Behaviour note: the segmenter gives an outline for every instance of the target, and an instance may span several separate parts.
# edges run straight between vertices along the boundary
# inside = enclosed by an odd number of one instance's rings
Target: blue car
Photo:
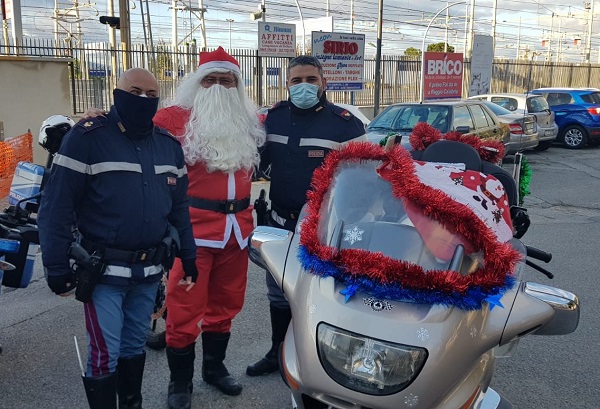
[[[561,141],[566,148],[579,149],[587,145],[596,146],[600,145],[600,90],[595,88],[539,88],[529,92],[533,94],[543,95],[546,99],[550,108],[555,114],[555,121],[559,128],[557,141]]]

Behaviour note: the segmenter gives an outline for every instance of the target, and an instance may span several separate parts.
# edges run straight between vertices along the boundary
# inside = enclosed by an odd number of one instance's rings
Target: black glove
[[[73,272],[68,274],[56,275],[47,275],[47,282],[49,287],[54,293],[58,295],[63,294],[75,289],[76,285],[75,276]]]
[[[198,276],[198,271],[195,263],[195,259],[185,259],[187,260],[182,260],[182,265],[185,275],[185,277],[190,277],[192,278],[192,282],[196,283]]]
[[[520,239],[527,231],[530,225],[530,219],[525,208],[520,207],[516,206],[511,206],[510,211],[511,217],[514,229],[514,238]]]

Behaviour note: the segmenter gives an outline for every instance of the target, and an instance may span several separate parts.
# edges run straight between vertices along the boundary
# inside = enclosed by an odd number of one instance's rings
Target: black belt
[[[280,217],[287,220],[297,220],[300,214],[300,211],[295,211],[287,210],[280,208],[274,204],[272,204],[272,210],[274,210],[277,214]]]
[[[250,204],[250,197],[245,198],[240,200],[232,200],[220,201],[204,199],[188,196],[190,206],[198,209],[209,210],[226,214],[232,214],[237,213],[248,208]]]
[[[141,263],[139,262],[149,263],[153,262],[155,256],[157,251],[156,247],[150,249],[133,251],[123,250],[106,247],[98,243],[82,238],[81,245],[90,253],[97,252],[102,255],[102,257],[105,262],[116,261],[131,263]]]

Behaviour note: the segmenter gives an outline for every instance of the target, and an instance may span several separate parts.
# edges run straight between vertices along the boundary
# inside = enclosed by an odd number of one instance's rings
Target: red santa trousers
[[[195,342],[201,331],[210,332],[226,333],[230,331],[232,319],[241,311],[244,300],[247,281],[248,261],[248,248],[241,249],[233,233],[223,249],[204,247],[197,247],[197,258],[196,263],[199,274],[196,285],[187,293],[186,286],[181,286],[177,283],[185,276],[179,258],[169,273],[166,302],[167,308],[167,345],[173,348],[183,348]]]

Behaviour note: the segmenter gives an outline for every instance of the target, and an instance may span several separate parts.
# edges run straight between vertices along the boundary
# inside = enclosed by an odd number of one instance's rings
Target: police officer
[[[186,275],[179,284],[191,289],[197,279],[196,254],[186,195],[188,180],[182,149],[178,141],[167,132],[154,126],[152,120],[158,106],[158,85],[154,76],[145,69],[133,68],[123,73],[114,92],[114,104],[107,116],[82,120],[66,135],[54,160],[52,174],[44,190],[38,220],[43,261],[50,289],[57,294],[66,295],[78,285],[67,254],[74,240],[73,225],[79,231],[76,240],[88,253],[100,255],[104,270],[84,307],[89,342],[87,367],[83,381],[90,408],[107,409],[116,408],[116,397],[118,392],[119,408],[142,408],[141,388],[145,359],[144,346],[159,281],[163,274],[161,245],[171,225],[177,230],[180,244],[178,255],[182,260]]]
[[[261,154],[260,169],[265,169],[271,164],[270,198],[272,206],[269,218],[269,225],[294,231],[300,211],[306,200],[306,194],[310,187],[313,171],[322,164],[325,156],[328,152],[352,141],[365,140],[365,125],[348,111],[329,102],[325,96],[326,80],[323,76],[322,66],[317,58],[310,56],[299,56],[290,61],[287,71],[287,87],[290,99],[282,101],[269,110],[265,123],[267,131],[267,142]],[[246,371],[249,376],[257,376],[278,371],[278,349],[285,336],[291,317],[290,306],[271,275],[267,272],[266,277],[270,307],[272,334],[272,346],[265,356],[253,365],[248,366]]]

